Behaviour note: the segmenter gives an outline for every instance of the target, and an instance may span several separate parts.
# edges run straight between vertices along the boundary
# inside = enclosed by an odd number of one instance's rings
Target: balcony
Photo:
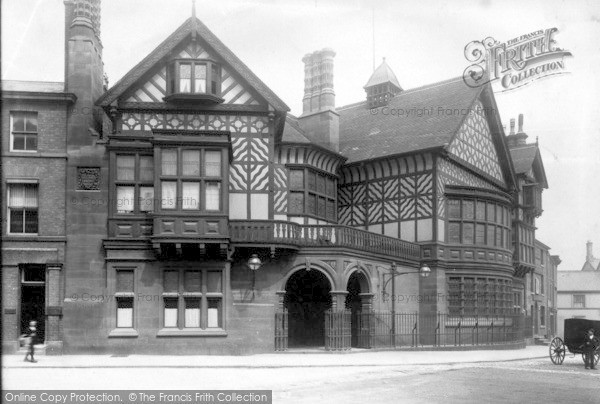
[[[417,261],[421,259],[420,245],[394,238],[362,230],[340,225],[302,225],[291,222],[279,221],[229,221],[231,244],[246,246],[259,246],[298,249],[305,247],[335,247],[374,253],[405,260]]]

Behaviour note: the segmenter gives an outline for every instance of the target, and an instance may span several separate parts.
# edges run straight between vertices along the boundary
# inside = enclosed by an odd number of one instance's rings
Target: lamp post
[[[252,292],[254,297],[255,283],[255,275],[257,270],[262,266],[262,262],[258,256],[257,254],[252,254],[247,263],[248,268],[252,271]]]
[[[388,283],[398,276],[410,274],[420,274],[420,276],[424,278],[428,277],[432,270],[424,263],[417,271],[413,272],[397,272],[397,267],[394,261],[390,266],[390,273],[391,277],[385,282],[383,288],[384,294]],[[392,312],[391,331],[393,343],[394,348],[396,345],[396,320],[395,316],[396,312],[395,307],[395,282],[392,282]]]

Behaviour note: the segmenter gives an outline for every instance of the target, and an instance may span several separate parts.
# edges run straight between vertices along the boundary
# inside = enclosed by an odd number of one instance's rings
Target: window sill
[[[206,330],[208,329],[176,329],[164,328],[159,330],[156,337],[225,337],[228,335],[226,331],[222,329]]]
[[[137,338],[139,334],[138,334],[137,330],[136,330],[132,328],[117,328],[112,330],[109,334],[109,338]]]

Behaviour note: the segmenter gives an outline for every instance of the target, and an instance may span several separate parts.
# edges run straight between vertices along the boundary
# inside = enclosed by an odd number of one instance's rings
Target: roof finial
[[[192,17],[195,18],[196,18],[196,11],[195,2],[197,1],[193,0],[192,1]]]

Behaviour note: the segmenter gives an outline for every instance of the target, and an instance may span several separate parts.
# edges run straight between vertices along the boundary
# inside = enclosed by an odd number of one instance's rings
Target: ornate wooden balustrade
[[[279,221],[229,221],[231,243],[246,245],[259,245],[294,248],[309,247],[342,247],[412,260],[421,260],[420,245],[394,238],[350,227],[339,225],[302,225],[291,222]]]

